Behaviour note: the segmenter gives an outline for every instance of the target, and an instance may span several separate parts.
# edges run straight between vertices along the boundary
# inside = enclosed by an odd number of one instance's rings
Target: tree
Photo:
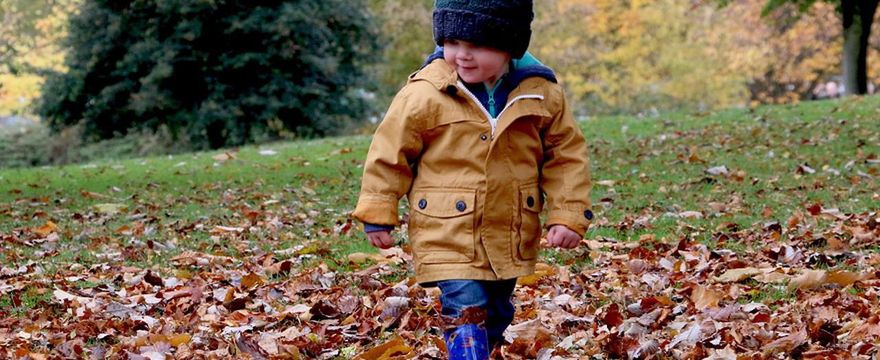
[[[736,40],[730,32],[716,30],[723,19],[714,7],[694,7],[690,0],[661,0],[655,1],[623,0],[548,0],[535,3],[536,18],[530,50],[557,71],[557,76],[578,105],[578,110],[589,114],[642,112],[654,110],[691,109],[706,109],[744,103],[748,93],[745,85],[751,73],[743,68],[759,61],[756,54],[729,52]]]
[[[877,7],[880,0],[822,0],[836,6],[837,11],[841,18],[843,33],[842,67],[845,90],[847,94],[865,94],[868,90],[867,81],[868,77],[867,70],[867,59],[871,29]],[[818,0],[768,0],[762,14],[766,15],[786,5],[794,5],[803,13],[808,11]],[[726,5],[731,0],[721,0],[722,5]]]
[[[373,26],[363,0],[290,1],[276,0],[236,1],[232,0],[164,1],[142,0],[87,0],[71,20],[66,63],[69,71],[49,76],[38,109],[54,129],[82,123],[85,136],[91,139],[111,138],[134,129],[154,130],[165,126],[175,135],[188,137],[195,146],[215,148],[274,138],[291,133],[301,136],[320,136],[337,133],[365,118],[367,104],[364,94],[372,84],[363,70],[365,63],[372,62],[377,49]]]
[[[434,48],[432,33],[432,18],[433,0],[370,0],[370,7],[376,17],[379,24],[383,47],[381,61],[376,61],[371,67],[376,75],[380,87],[378,91],[382,99],[381,103],[387,103],[396,92],[405,84],[406,77],[420,67],[427,56],[433,52]]]
[[[68,14],[74,12],[80,0],[0,0],[0,18],[4,19],[0,27],[0,115],[27,112],[31,101],[37,97],[45,72],[51,70],[58,71],[63,70],[63,53],[58,45],[59,39],[65,35]]]
[[[0,24],[0,73],[17,73],[21,65],[13,60],[25,48],[32,47],[39,33],[36,24],[43,14],[41,13],[46,6],[50,5],[53,1],[13,0],[0,1],[0,16],[3,20]]]

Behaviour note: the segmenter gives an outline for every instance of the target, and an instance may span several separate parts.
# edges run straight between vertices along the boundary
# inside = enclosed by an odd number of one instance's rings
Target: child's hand
[[[381,249],[387,249],[394,245],[394,241],[391,236],[389,231],[376,231],[367,233],[367,237],[372,245]]]
[[[549,229],[547,236],[547,241],[550,246],[555,247],[569,249],[577,247],[582,239],[582,237],[575,232],[563,225],[554,225]]]

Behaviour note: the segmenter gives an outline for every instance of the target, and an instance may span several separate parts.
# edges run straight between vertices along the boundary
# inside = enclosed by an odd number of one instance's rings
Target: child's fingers
[[[576,236],[570,236],[566,238],[565,247],[565,248],[570,249],[577,247],[579,240]]]
[[[387,249],[393,246],[394,245],[394,241],[392,237],[387,233],[383,233],[380,237],[380,242],[381,246],[379,246],[383,249]]]
[[[394,241],[389,232],[380,232],[378,238],[379,247],[383,249],[387,249],[391,247],[394,243]]]
[[[555,226],[550,228],[548,232],[546,237],[548,245],[554,247],[558,246],[559,243],[558,234],[557,228]]]
[[[379,247],[378,236],[376,236],[372,234],[368,235],[368,240],[370,241],[371,245],[375,247]]]
[[[384,249],[390,248],[393,244],[393,239],[389,232],[383,231],[374,232],[366,234],[372,246]]]

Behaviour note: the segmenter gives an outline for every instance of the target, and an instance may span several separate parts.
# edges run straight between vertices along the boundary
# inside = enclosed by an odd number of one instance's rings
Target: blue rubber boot
[[[475,324],[465,324],[459,326],[452,330],[448,331],[444,334],[450,360],[482,360],[489,359],[490,350],[488,344],[487,331],[483,326]]]

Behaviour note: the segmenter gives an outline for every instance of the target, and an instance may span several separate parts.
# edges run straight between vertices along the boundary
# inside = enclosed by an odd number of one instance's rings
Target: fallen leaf
[[[680,344],[687,346],[691,346],[695,344],[703,339],[702,329],[700,323],[691,323],[689,327],[684,331],[680,333],[672,339],[667,348],[674,348]]]
[[[246,276],[242,277],[241,282],[242,288],[247,289],[251,289],[258,285],[264,283],[263,279],[258,275],[250,271]]]
[[[537,263],[535,267],[535,271],[533,274],[521,277],[517,279],[517,285],[522,286],[533,286],[538,283],[542,279],[554,275],[556,271],[555,267],[544,263]]]
[[[750,278],[756,275],[763,274],[762,270],[752,267],[748,267],[744,268],[732,269],[726,271],[724,274],[717,276],[714,280],[718,282],[726,283],[731,282],[737,282],[745,280]]]
[[[362,264],[369,260],[376,262],[379,262],[387,259],[383,256],[378,254],[369,254],[357,252],[358,253],[353,253],[348,255],[348,260],[353,263],[358,264]]]
[[[808,334],[805,328],[801,328],[797,332],[776,340],[768,344],[763,347],[763,353],[767,355],[779,353],[785,353],[789,354],[794,349],[805,343],[808,338]]]
[[[705,170],[706,173],[712,175],[726,175],[730,172],[729,171],[727,167],[723,165],[720,166],[712,167]]]
[[[354,357],[353,360],[387,360],[396,359],[397,357],[409,355],[412,353],[413,349],[405,343],[403,339],[398,336],[396,336],[388,341],[370,349]]]
[[[109,203],[105,203],[101,204],[92,205],[95,211],[101,214],[115,214],[127,210],[127,206],[123,204]]]
[[[850,285],[865,278],[864,274],[845,271],[834,271],[827,274],[826,281],[828,283],[833,283],[845,287]]]
[[[723,298],[725,294],[724,292],[714,290],[704,286],[696,285],[694,287],[690,298],[694,305],[699,311],[711,307],[717,307],[719,303]]]
[[[253,360],[268,360],[269,354],[261,347],[256,339],[250,335],[242,333],[235,339],[235,343],[239,350],[246,354],[250,355]]]
[[[793,289],[802,289],[802,290],[815,288],[827,283],[827,273],[823,270],[817,270],[803,269],[800,275],[792,278],[788,288]]]
[[[49,235],[57,230],[57,225],[51,221],[47,221],[45,224],[37,228],[33,229],[34,232],[39,235],[44,237]]]
[[[215,226],[210,233],[216,235],[232,233],[239,234],[243,232],[244,232],[244,228],[240,227],[219,226]]]
[[[215,161],[219,161],[222,162],[234,159],[236,158],[235,154],[230,152],[226,152],[219,154],[212,157]]]
[[[697,211],[684,211],[677,214],[678,217],[690,219],[700,219],[704,216],[701,212]]]

